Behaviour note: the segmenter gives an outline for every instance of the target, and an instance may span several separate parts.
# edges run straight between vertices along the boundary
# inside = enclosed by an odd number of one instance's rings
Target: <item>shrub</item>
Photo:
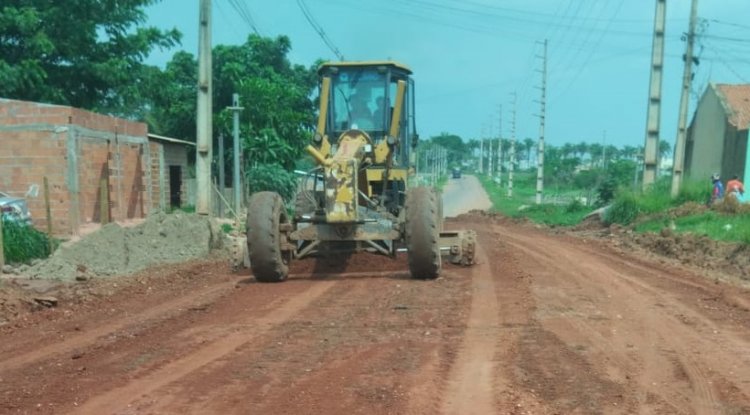
[[[3,219],[3,225],[2,235],[3,239],[3,250],[5,257],[5,261],[9,263],[25,263],[37,258],[46,258],[50,255],[49,242],[47,235],[30,226],[5,219]]]
[[[574,213],[579,212],[585,209],[587,209],[579,199],[573,199],[565,208],[565,212],[568,213]]]
[[[598,186],[597,191],[598,200],[597,203],[598,206],[602,206],[606,205],[612,201],[615,195],[617,188],[617,182],[612,178],[608,178]]]
[[[623,225],[627,225],[633,222],[637,217],[641,210],[639,206],[638,201],[634,194],[627,192],[623,192],[618,194],[610,207],[605,213],[604,217],[605,223],[610,224],[616,223]]]
[[[275,191],[287,202],[291,201],[296,193],[297,183],[294,174],[286,170],[281,166],[277,164],[260,164],[250,169],[247,173],[247,183],[250,194],[262,191]]]

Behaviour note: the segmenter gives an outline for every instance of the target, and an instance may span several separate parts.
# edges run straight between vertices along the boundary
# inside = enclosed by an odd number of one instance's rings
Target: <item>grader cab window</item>
[[[334,131],[341,132],[350,129],[358,129],[375,132],[382,132],[386,130],[386,100],[387,76],[374,68],[352,68],[340,70],[332,79],[332,90]]]

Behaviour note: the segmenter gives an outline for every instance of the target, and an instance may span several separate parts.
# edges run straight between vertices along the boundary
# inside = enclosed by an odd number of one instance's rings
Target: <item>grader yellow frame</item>
[[[287,278],[289,262],[296,258],[346,254],[366,250],[393,257],[400,251],[407,253],[410,273],[414,278],[433,279],[440,274],[443,255],[453,262],[468,265],[474,263],[474,231],[444,231],[441,196],[434,188],[410,185],[414,175],[414,150],[418,143],[415,122],[414,82],[409,68],[396,62],[383,61],[379,62],[343,62],[323,64],[319,69],[320,83],[320,101],[319,116],[312,143],[306,149],[316,162],[316,168],[309,172],[296,198],[294,216],[288,215],[281,197],[272,191],[253,194],[249,201],[247,223],[247,250],[254,276],[261,282],[278,282]]]

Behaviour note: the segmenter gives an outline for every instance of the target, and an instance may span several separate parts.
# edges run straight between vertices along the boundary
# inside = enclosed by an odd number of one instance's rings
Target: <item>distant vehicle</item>
[[[17,197],[13,197],[4,192],[0,192],[0,209],[3,219],[16,222],[24,223],[29,225],[32,223],[31,214],[25,199]]]
[[[461,178],[461,169],[458,168],[454,168],[452,171],[452,178],[457,179]]]

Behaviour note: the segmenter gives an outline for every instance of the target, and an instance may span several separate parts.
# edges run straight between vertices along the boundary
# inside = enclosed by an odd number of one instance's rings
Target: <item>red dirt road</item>
[[[120,281],[120,286],[92,299],[33,314],[2,329],[0,348],[0,413],[154,414],[219,413],[225,414],[376,413],[409,414],[571,413],[750,414],[750,296],[747,291],[609,251],[597,244],[474,215],[452,221],[451,226],[471,227],[479,231],[479,265],[469,268],[448,267],[438,281],[411,281],[401,272],[370,277],[312,279],[296,278],[281,284],[259,284],[216,264],[194,264],[170,271],[163,270]],[[379,257],[357,256],[341,268],[363,271],[372,265],[385,272],[406,269],[403,259],[390,264]],[[296,271],[309,271],[314,263],[298,263]]]
[[[438,281],[408,280],[404,258],[395,261],[367,255],[356,256],[341,264],[298,262],[293,272],[360,271],[355,277],[293,278],[282,284],[259,284],[247,276],[232,274],[224,264],[197,263],[100,284],[96,294],[77,302],[63,301],[57,308],[30,314],[0,329],[0,413],[99,414],[715,414],[750,414],[750,294],[746,290],[611,250],[596,242],[547,232],[479,215],[466,215],[450,221],[449,226],[477,229],[480,246],[477,266],[469,268],[446,267]]]

